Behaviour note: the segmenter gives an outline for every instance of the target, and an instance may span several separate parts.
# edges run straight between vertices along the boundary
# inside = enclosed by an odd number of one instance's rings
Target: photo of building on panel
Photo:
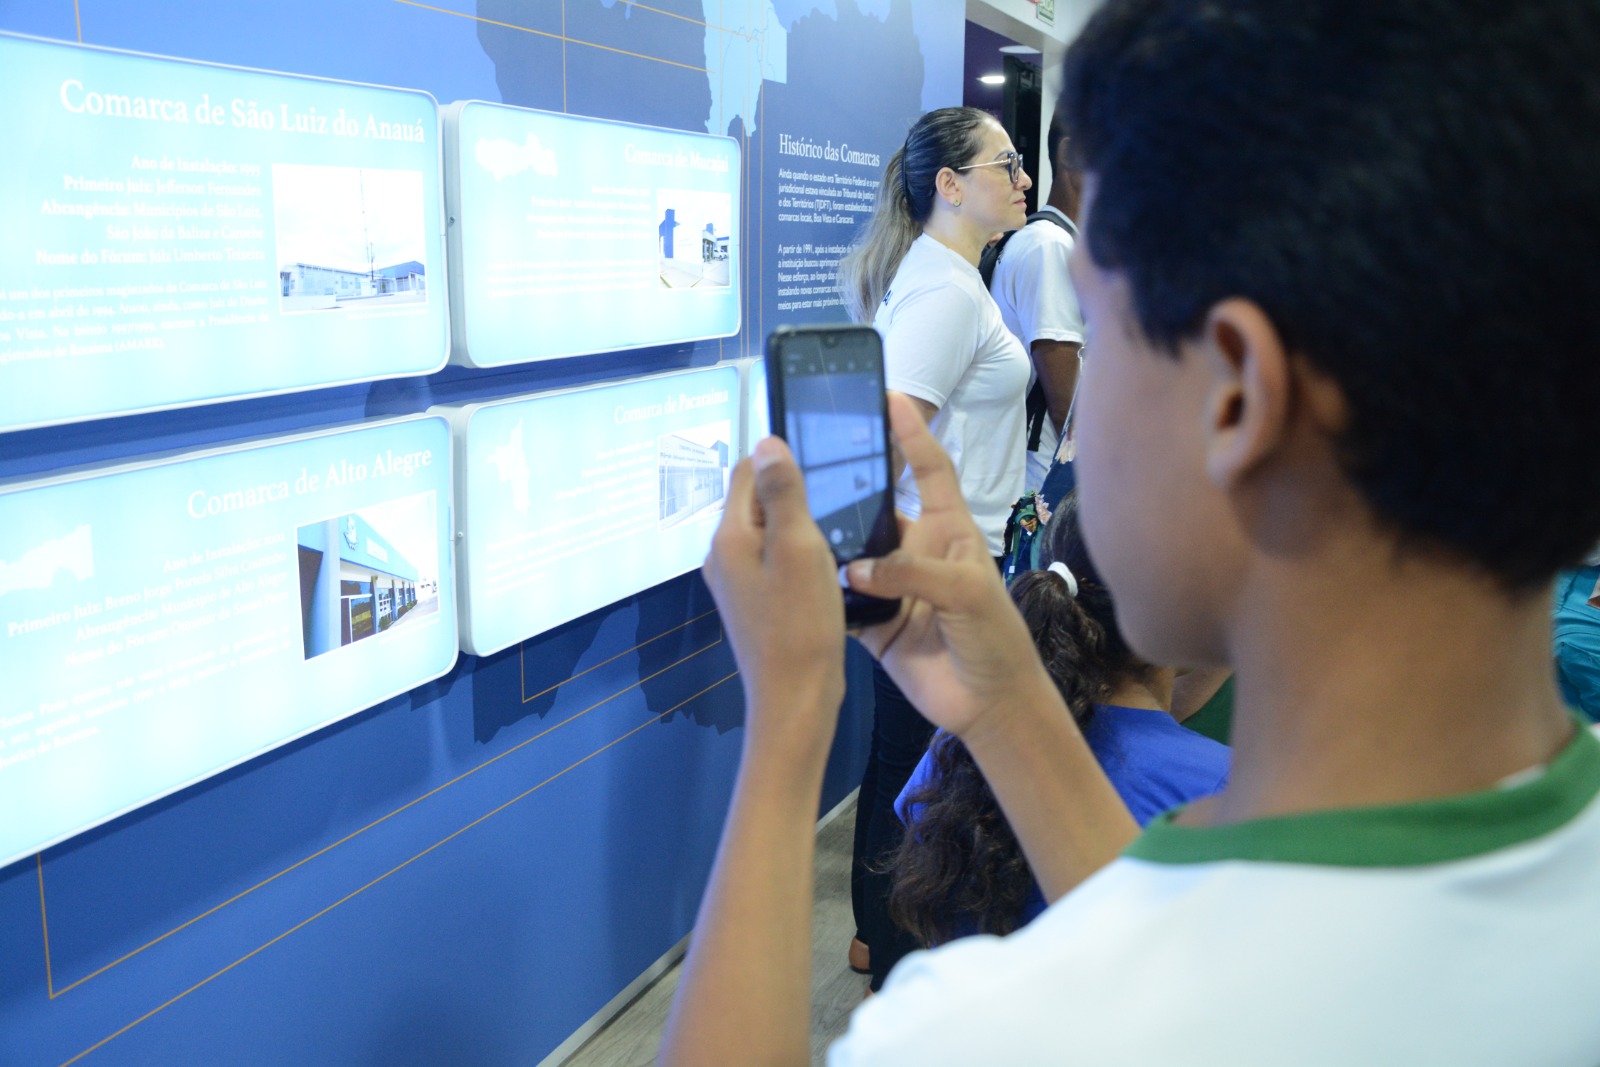
[[[692,518],[720,515],[726,495],[730,470],[731,421],[723,420],[690,429],[659,435],[658,443],[659,527],[666,530]]]
[[[290,164],[273,164],[272,183],[281,310],[286,313],[388,309],[409,305],[426,305],[428,296],[422,172],[418,171]]]
[[[727,192],[719,192],[663,189],[657,192],[659,275],[663,286],[674,289],[726,287],[730,285],[732,196]]]
[[[787,424],[784,434],[805,475],[809,507],[839,558],[852,558],[862,552],[875,525],[883,520],[887,472],[884,419],[878,406],[877,373],[853,373],[853,368],[828,366],[827,373],[795,376],[787,380]],[[818,357],[840,363],[840,357]]]
[[[435,493],[428,492],[333,517],[298,528],[299,582],[305,659],[309,659],[363,640],[432,622],[439,611],[439,560]]]

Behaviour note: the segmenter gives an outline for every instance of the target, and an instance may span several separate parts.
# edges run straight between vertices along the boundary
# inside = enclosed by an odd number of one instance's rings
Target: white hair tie
[[[1067,585],[1070,597],[1074,598],[1078,595],[1079,589],[1078,582],[1068,567],[1060,561],[1055,561],[1049,565],[1048,570],[1062,578]]]

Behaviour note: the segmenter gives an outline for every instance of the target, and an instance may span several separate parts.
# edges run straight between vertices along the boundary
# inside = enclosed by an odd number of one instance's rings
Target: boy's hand
[[[1009,598],[991,554],[962,497],[953,466],[906,398],[890,395],[889,414],[896,441],[916,479],[923,504],[920,518],[902,525],[902,547],[882,559],[857,561],[848,568],[852,588],[875,596],[904,598],[902,610],[893,620],[863,630],[859,636],[917,708],[935,724],[961,736],[994,710],[1004,710],[1044,674],[1029,633]]]
[[[809,511],[803,479],[785,442],[772,436],[756,444],[751,456],[734,467],[726,508],[702,572],[721,612],[745,688],[752,740],[771,731],[787,738],[786,743],[814,750],[819,742],[824,759],[844,690],[844,631],[842,595],[832,554]]]

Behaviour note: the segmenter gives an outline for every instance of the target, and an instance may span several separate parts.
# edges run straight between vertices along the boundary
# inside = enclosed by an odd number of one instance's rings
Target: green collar
[[[1588,728],[1580,725],[1576,736],[1539,776],[1523,784],[1416,803],[1344,809],[1262,819],[1218,827],[1193,828],[1174,825],[1172,811],[1153,820],[1124,853],[1131,858],[1168,865],[1236,860],[1352,867],[1407,867],[1465,859],[1534,839],[1569,823],[1600,791],[1600,742]]]

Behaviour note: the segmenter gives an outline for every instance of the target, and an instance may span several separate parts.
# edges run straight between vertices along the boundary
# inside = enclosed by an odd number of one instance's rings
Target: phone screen
[[[806,493],[812,514],[840,563],[893,550],[894,499],[890,489],[890,459],[883,407],[883,345],[871,328],[815,328],[774,334],[773,348],[781,383],[782,433],[805,475]]]

